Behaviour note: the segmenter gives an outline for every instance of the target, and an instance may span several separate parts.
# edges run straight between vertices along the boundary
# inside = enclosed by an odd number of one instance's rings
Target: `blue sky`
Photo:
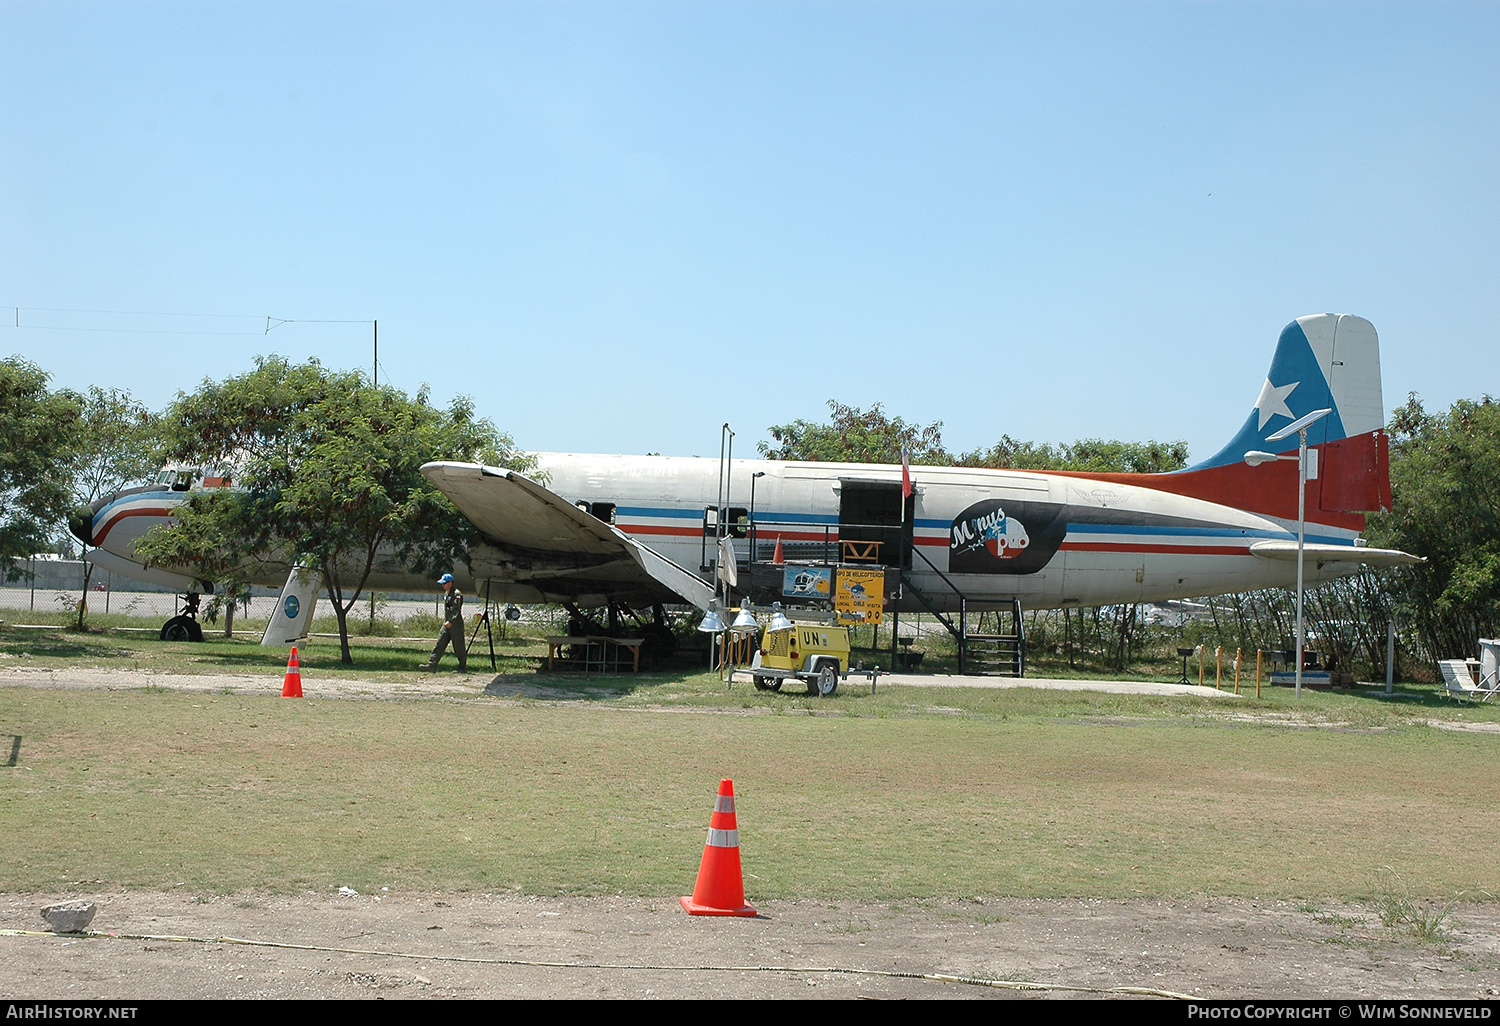
[[[911,3],[11,3],[0,5],[0,351],[37,361],[63,386],[123,386],[156,408],[203,380],[245,371],[258,353],[368,368],[371,319],[379,319],[381,379],[443,399],[463,393],[526,449],[717,454],[720,422],[731,421],[746,456],[769,424],[824,417],[827,398],[942,423],[951,450],[998,439],[1183,438],[1202,459],[1232,435],[1260,391],[1279,329],[1297,315],[1330,310],[1367,316],[1381,333],[1386,407],[1417,391],[1431,408],[1494,391],[1500,297],[1499,7],[1493,4]]]

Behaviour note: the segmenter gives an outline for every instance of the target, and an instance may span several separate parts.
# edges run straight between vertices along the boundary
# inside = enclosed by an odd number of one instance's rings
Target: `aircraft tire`
[[[757,675],[753,677],[753,683],[757,690],[766,691],[774,691],[779,692],[781,688],[782,682],[781,678],[771,677]]]
[[[179,641],[201,642],[203,638],[201,626],[193,618],[179,615],[168,620],[161,629],[159,637],[164,641]]]

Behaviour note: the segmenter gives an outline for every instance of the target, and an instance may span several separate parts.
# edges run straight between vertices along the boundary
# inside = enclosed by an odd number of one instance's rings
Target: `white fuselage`
[[[1276,521],[1229,507],[1156,490],[1052,474],[943,467],[913,467],[909,512],[901,512],[900,466],[736,460],[726,465],[726,513],[738,562],[749,563],[752,532],[758,561],[769,560],[778,541],[789,564],[856,559],[895,563],[909,547],[907,580],[936,608],[957,609],[961,598],[976,609],[1016,599],[1029,609],[1157,601],[1295,584],[1296,563],[1251,555],[1252,543],[1295,536]],[[720,461],[711,458],[541,453],[538,474],[550,490],[611,520],[618,529],[707,580],[711,576],[717,526],[707,512],[720,504]],[[94,544],[120,557],[133,560],[135,540],[171,520],[171,511],[193,493],[161,486],[120,496],[102,505],[93,519]],[[413,573],[389,558],[381,558],[366,587],[390,591],[434,591],[431,575]],[[1339,561],[1308,565],[1307,581],[1314,584],[1350,573],[1358,564]],[[1352,533],[1314,525],[1307,540],[1353,546]],[[268,564],[256,583],[280,585],[290,568]],[[153,569],[189,591],[190,570]],[[477,584],[462,564],[454,569],[466,591]],[[922,608],[915,596],[905,596],[901,609]]]
[[[972,606],[1018,599],[1027,608],[1157,601],[1296,584],[1296,563],[1252,556],[1250,545],[1269,539],[1295,539],[1295,534],[1273,520],[1222,505],[1145,488],[1053,474],[945,467],[912,467],[910,581],[940,608],[956,608],[960,592]],[[549,489],[572,501],[612,505],[615,526],[688,569],[704,570],[712,558],[713,538],[705,538],[705,510],[718,505],[721,463],[713,458],[563,454],[539,454]],[[839,543],[848,535],[877,533],[840,528],[847,493],[884,491],[898,504],[901,466],[735,460],[727,468],[728,510],[754,522],[758,560],[768,560],[779,538],[788,562],[841,552]],[[1343,561],[1307,566],[1309,584],[1353,573],[1358,564]],[[1353,533],[1310,524],[1308,541],[1354,546]],[[751,559],[749,537],[733,540],[740,562]],[[991,536],[987,553],[974,543],[987,530]],[[1041,532],[1034,525],[1055,511],[1057,517]],[[1014,553],[1006,535],[1027,545]],[[902,609],[920,608],[913,599],[905,599]]]

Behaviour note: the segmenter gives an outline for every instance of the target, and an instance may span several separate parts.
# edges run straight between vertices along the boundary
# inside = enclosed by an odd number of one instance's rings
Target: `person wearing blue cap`
[[[459,663],[458,672],[467,672],[467,659],[463,613],[463,595],[456,585],[452,573],[445,573],[437,582],[444,589],[444,622],[429,662],[420,668],[428,672],[436,672],[441,658],[451,641]]]

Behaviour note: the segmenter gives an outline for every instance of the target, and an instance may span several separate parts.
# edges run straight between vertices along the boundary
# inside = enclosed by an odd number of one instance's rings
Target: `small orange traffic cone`
[[[693,895],[680,897],[680,902],[686,911],[694,915],[755,917],[759,912],[745,903],[739,851],[732,780],[724,779],[720,785]]]
[[[284,680],[282,692],[282,697],[303,697],[300,675],[300,666],[296,647],[294,645],[291,649]]]
[[[776,542],[772,560],[772,564],[777,565],[785,564],[785,559],[783,551],[782,542],[779,534],[776,538]]]

